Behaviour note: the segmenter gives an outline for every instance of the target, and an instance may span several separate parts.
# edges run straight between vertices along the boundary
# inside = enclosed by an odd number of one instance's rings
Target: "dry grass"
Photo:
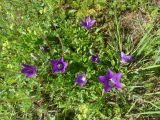
[[[145,13],[140,11],[136,12],[138,11],[132,12],[129,11],[125,12],[125,13],[121,15],[121,23],[123,27],[129,34],[132,38],[135,44],[137,44],[145,31],[145,25],[151,21],[151,19],[148,13]]]

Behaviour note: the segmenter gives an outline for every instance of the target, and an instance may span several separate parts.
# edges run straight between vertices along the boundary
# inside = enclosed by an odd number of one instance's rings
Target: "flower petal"
[[[84,83],[79,83],[81,87],[82,87],[88,82],[86,81],[82,82]]]
[[[104,84],[107,79],[106,80],[106,76],[99,76],[98,79],[100,82]]]
[[[96,55],[92,55],[92,59],[91,57],[93,63],[99,63],[99,57],[97,53]]]
[[[85,20],[83,18],[82,21],[81,26],[85,27],[87,30],[86,26],[87,28],[87,24]]]
[[[58,61],[63,62],[64,62],[64,58],[63,57],[58,60]]]
[[[32,74],[27,73],[26,76],[28,78],[30,78],[34,76],[36,74],[32,73]]]
[[[122,73],[120,72],[116,74],[115,73],[116,81],[120,81],[120,80],[122,77]]]
[[[117,89],[122,88],[122,84],[119,82],[118,81],[115,85],[115,88],[119,88]]]
[[[23,68],[24,67],[21,71],[21,73],[25,74],[27,78],[30,77],[31,77],[35,76],[36,72],[36,67],[31,65],[22,64]]]
[[[57,63],[57,60],[52,59],[51,61],[50,59],[51,64],[53,64]]]
[[[23,68],[21,71],[21,73],[26,73],[28,69],[27,68]]]
[[[133,60],[133,56],[131,55],[127,55],[123,52],[121,52],[121,57],[120,55],[121,59],[121,63],[123,64],[131,62]]]
[[[108,69],[107,72],[107,78],[109,79],[113,77],[114,76],[114,72],[112,70]]]
[[[90,16],[88,16],[86,20],[86,22],[90,22],[91,20]]]
[[[96,21],[97,20],[93,20],[88,24],[92,27],[93,26]]]
[[[107,83],[104,87],[105,92],[108,92],[112,89]]]
[[[87,83],[86,76],[85,74],[79,74],[77,77],[76,81],[75,82],[77,83],[82,87]]]
[[[124,52],[121,52],[121,58],[125,58],[125,56],[126,56]]]
[[[115,84],[115,88],[122,88],[122,83],[121,85],[120,80],[122,77],[122,73],[120,72],[116,74],[111,78],[114,80]]]
[[[67,62],[63,62],[63,66],[62,73],[64,73],[68,65],[68,63]]]
[[[89,30],[89,28],[90,30],[92,26],[87,25],[85,28]]]

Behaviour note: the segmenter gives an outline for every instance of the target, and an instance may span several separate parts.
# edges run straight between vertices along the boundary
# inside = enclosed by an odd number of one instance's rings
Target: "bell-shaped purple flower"
[[[123,52],[121,52],[120,58],[121,60],[119,61],[123,64],[129,63],[129,62],[133,61],[133,56],[131,55],[127,55]]]
[[[79,74],[78,73],[77,78],[75,82],[77,83],[82,87],[87,83],[86,76],[86,74]]]
[[[99,76],[98,79],[100,82],[104,84],[104,88],[105,92],[109,92],[112,88],[119,88],[117,89],[122,88],[122,84],[121,84],[120,80],[122,76],[122,73],[120,72],[115,74],[114,72],[109,69],[108,68],[107,73],[105,76]]]
[[[91,57],[93,63],[99,63],[100,60],[98,54],[94,55],[92,55],[92,59]]]
[[[85,27],[87,29],[91,29],[91,28],[94,24],[96,21],[97,20],[91,20],[90,16],[89,16],[85,19],[87,20],[82,19],[82,24],[81,25]]]
[[[31,65],[22,64],[23,68],[21,71],[21,73],[25,74],[27,78],[30,78],[35,76],[36,74],[36,67]]]
[[[52,68],[52,72],[57,73],[57,72],[64,73],[68,65],[68,63],[63,60],[65,59],[61,58],[56,60],[52,59],[51,62]]]

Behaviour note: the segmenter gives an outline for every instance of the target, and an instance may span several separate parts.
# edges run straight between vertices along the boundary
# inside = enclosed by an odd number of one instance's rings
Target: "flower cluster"
[[[113,88],[121,89],[122,87],[122,83],[120,81],[122,77],[122,73],[121,72],[115,73],[110,69],[108,69],[106,75],[104,76],[99,76],[98,79],[104,86],[104,88],[105,92],[109,92]],[[62,57],[63,58],[55,59],[50,60],[52,71],[54,73],[64,73],[66,70],[68,66],[68,62],[65,62],[64,58]],[[37,72],[36,66],[24,64],[22,64],[23,68],[21,71],[21,73],[25,74],[27,78],[30,78],[35,76]],[[91,20],[90,16],[85,19],[87,20],[83,19],[81,25],[88,30],[92,28],[92,27],[96,21],[97,20]],[[87,78],[86,74],[78,74],[76,79],[75,82],[76,83],[80,85],[82,88],[87,82]],[[120,55],[120,61],[122,64],[126,64],[132,61],[133,60],[133,56],[131,55],[127,55],[123,52],[121,52]],[[95,53],[91,52],[91,59],[92,63],[98,64],[100,61],[100,59],[98,53]],[[45,53],[49,52],[49,48],[46,46],[41,46],[40,49]]]

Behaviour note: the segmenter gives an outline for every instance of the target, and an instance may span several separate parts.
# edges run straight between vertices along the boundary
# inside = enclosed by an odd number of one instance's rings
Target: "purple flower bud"
[[[25,74],[27,78],[30,78],[35,76],[36,74],[36,67],[31,65],[22,64],[23,68],[24,67],[21,71],[21,73]]]
[[[120,60],[121,58],[120,62],[123,64],[129,63],[129,62],[133,61],[133,56],[131,55],[127,55],[123,52],[121,52]]]
[[[92,55],[92,59],[91,57],[93,63],[99,63],[100,59],[99,61],[99,57],[97,53],[96,55]]]
[[[87,83],[86,76],[86,74],[80,74],[76,76],[78,77],[77,78],[75,82],[77,83],[82,87]]]
[[[52,59],[51,62],[52,68],[52,72],[56,73],[61,72],[59,73],[64,73],[68,65],[68,63],[63,60],[65,59],[61,58],[56,60]]]
[[[86,20],[82,19],[82,24],[81,25],[85,27],[85,28],[89,30],[90,28],[91,30],[91,28],[94,24],[96,21],[97,20],[91,20],[90,16],[88,16]]]
[[[122,84],[121,84],[120,80],[122,76],[122,73],[120,72],[115,74],[114,72],[113,74],[113,70],[112,72],[109,68],[107,71],[107,74],[104,76],[99,76],[98,78],[101,83],[104,84],[104,88],[105,92],[109,92],[112,88],[119,88],[117,89],[122,88]]]

